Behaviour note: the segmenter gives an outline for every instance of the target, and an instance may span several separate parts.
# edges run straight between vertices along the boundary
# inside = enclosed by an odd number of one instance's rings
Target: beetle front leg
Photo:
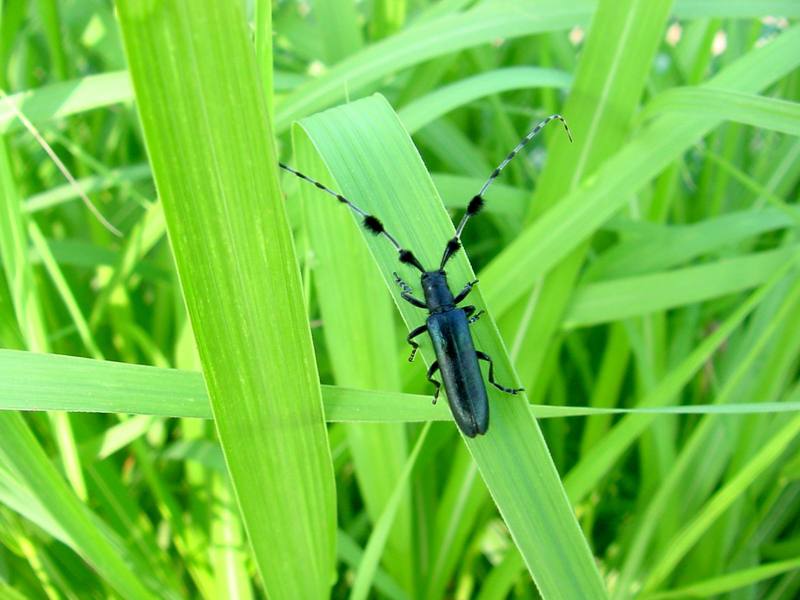
[[[393,274],[396,282],[401,290],[401,297],[411,304],[419,308],[427,309],[427,305],[423,301],[416,298],[412,295],[413,289],[403,280],[400,277],[395,271]]]
[[[514,395],[524,390],[524,388],[509,388],[497,383],[494,377],[494,367],[492,359],[485,353],[480,351],[476,351],[476,354],[479,359],[489,363],[489,382],[501,391]]]
[[[423,325],[418,327],[411,331],[406,338],[408,343],[412,346],[412,350],[410,355],[408,359],[409,362],[413,362],[414,359],[419,347],[419,344],[412,340],[416,337],[427,331],[427,324]]]
[[[422,301],[410,295],[409,293],[404,292],[400,294],[402,298],[414,306],[424,309],[428,308],[424,301]]]
[[[441,384],[440,382],[433,379],[433,375],[439,370],[438,360],[432,363],[429,368],[427,372],[427,378],[430,382],[434,384],[435,388],[433,403],[435,405],[438,399],[438,396],[440,392]]]
[[[465,299],[472,290],[472,288],[478,283],[477,279],[467,283],[463,289],[456,295],[453,302],[457,305],[458,304]]]

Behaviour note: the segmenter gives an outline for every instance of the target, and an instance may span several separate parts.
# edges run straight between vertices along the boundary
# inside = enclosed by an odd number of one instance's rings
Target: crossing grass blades
[[[434,404],[438,398],[442,383],[433,378],[440,371],[451,411],[460,430],[470,438],[487,433],[489,423],[488,397],[479,366],[479,359],[489,364],[488,381],[504,393],[517,394],[524,389],[506,387],[496,381],[493,362],[489,355],[475,348],[469,328],[483,313],[471,305],[459,306],[467,297],[478,280],[469,282],[455,296],[449,288],[445,267],[448,261],[461,247],[461,235],[470,218],[480,212],[484,205],[484,195],[490,186],[514,157],[551,121],[558,120],[563,124],[568,137],[572,141],[570,130],[562,116],[555,114],[546,118],[528,133],[494,170],[478,192],[470,201],[453,237],[447,241],[439,266],[436,270],[426,270],[410,249],[406,249],[385,228],[380,219],[366,212],[345,197],[304,174],[283,163],[278,163],[281,168],[314,185],[346,205],[362,219],[363,226],[373,234],[383,236],[399,252],[399,261],[421,271],[421,285],[425,299],[421,300],[413,295],[413,289],[394,272],[394,277],[401,290],[401,297],[414,306],[428,310],[429,315],[424,324],[412,330],[406,338],[412,349],[408,360],[412,362],[420,345],[414,339],[428,332],[437,358],[427,370],[427,378],[435,387]]]

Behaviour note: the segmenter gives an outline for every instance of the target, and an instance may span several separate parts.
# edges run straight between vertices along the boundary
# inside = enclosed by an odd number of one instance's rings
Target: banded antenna
[[[425,270],[419,261],[411,251],[403,248],[396,239],[385,228],[382,222],[376,217],[366,212],[344,196],[332,190],[319,182],[283,163],[279,162],[279,167],[301,179],[310,183],[322,191],[332,196],[341,203],[346,205],[361,218],[363,227],[375,235],[381,235],[385,237],[399,253],[399,259],[401,263],[407,264],[413,266],[424,274]]]
[[[485,203],[484,194],[505,168],[511,161],[524,147],[529,142],[549,123],[554,120],[561,121],[571,143],[573,139],[570,130],[565,119],[560,114],[555,114],[548,117],[536,125],[516,146],[493,171],[478,193],[469,201],[467,209],[458,226],[454,237],[448,240],[439,268],[443,270],[447,262],[461,247],[461,236],[468,220],[482,209]]]

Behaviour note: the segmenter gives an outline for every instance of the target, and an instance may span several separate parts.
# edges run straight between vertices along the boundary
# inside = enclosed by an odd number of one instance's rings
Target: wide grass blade
[[[91,412],[206,419],[212,419],[211,407],[201,373],[181,370],[128,364],[66,356],[0,349],[0,378],[4,383],[0,396],[0,410]],[[432,396],[390,391],[369,390],[323,385],[322,392],[326,420],[334,422],[388,423],[399,422],[451,421],[452,417],[445,403],[431,404]],[[537,418],[569,417],[620,414],[741,414],[798,411],[798,403],[782,402],[776,403],[644,407],[628,409],[567,406],[529,405],[530,411]]]
[[[587,545],[579,530],[538,427],[530,415],[523,397],[510,397],[490,388],[491,424],[488,436],[465,441],[542,594],[549,598],[603,598],[605,592]],[[405,247],[412,248],[424,265],[437,265],[446,240],[453,236],[454,227],[442,205],[417,152],[388,103],[378,95],[304,119],[301,124],[309,140],[294,135],[299,144],[311,144],[319,153],[343,193],[367,211],[380,215],[387,229]],[[397,271],[416,286],[415,272],[399,264],[395,250],[382,239],[370,239],[370,248],[409,328],[425,320],[422,311],[401,300],[391,272]],[[493,357],[499,380],[513,386],[514,376],[505,349],[490,319],[473,329],[476,346]],[[462,252],[450,264],[448,274],[452,287],[457,288],[474,277]],[[469,298],[480,309],[483,305],[480,287]],[[428,363],[433,359],[430,348],[425,343],[421,352]],[[328,197],[320,197],[319,202],[331,202]]]
[[[401,383],[396,339],[386,333],[395,330],[394,306],[377,269],[350,215],[333,202],[320,202],[319,191],[311,185],[301,185],[299,190],[305,209],[309,248],[313,255],[313,274],[324,334],[335,382],[344,387],[381,390],[397,390]],[[377,522],[394,491],[407,457],[406,433],[403,427],[387,425],[346,425],[347,438],[355,469],[355,473],[371,522]],[[384,568],[410,593],[415,586],[414,552],[412,542],[411,496],[407,493],[401,505],[384,554]],[[316,152],[296,152],[298,168],[324,182],[332,184]]]
[[[317,598],[328,596],[335,556],[335,517],[333,477],[312,346],[301,293],[298,269],[278,183],[276,157],[253,50],[240,4],[180,1],[149,7],[123,0],[118,5],[124,40],[151,163],[165,214],[176,264],[201,359],[219,436],[259,570],[269,596]]]

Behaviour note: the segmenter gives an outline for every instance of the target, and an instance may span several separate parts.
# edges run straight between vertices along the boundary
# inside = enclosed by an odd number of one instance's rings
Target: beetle
[[[488,382],[505,393],[516,395],[524,389],[504,386],[496,381],[493,362],[489,355],[475,348],[469,326],[478,320],[483,312],[471,305],[459,306],[467,297],[478,280],[470,281],[455,296],[450,289],[445,268],[448,261],[461,247],[461,236],[468,220],[480,212],[485,203],[484,194],[512,159],[551,121],[557,120],[562,123],[570,140],[572,136],[565,119],[560,115],[554,114],[541,121],[530,131],[492,172],[477,194],[472,197],[453,237],[447,241],[439,266],[434,270],[427,270],[410,250],[404,248],[386,229],[379,219],[363,210],[345,197],[306,175],[283,163],[279,163],[280,168],[309,183],[346,205],[361,218],[363,226],[374,235],[385,237],[398,252],[399,261],[419,271],[424,300],[414,297],[412,288],[396,273],[392,274],[401,291],[400,296],[414,306],[428,310],[426,322],[409,333],[406,339],[412,349],[408,360],[412,362],[420,345],[414,339],[427,332],[434,348],[436,359],[427,370],[427,378],[434,386],[434,405],[437,400],[443,383],[454,420],[464,435],[471,438],[485,434],[489,425],[489,409],[487,393],[478,361],[485,361],[489,364]],[[438,370],[441,374],[442,383],[433,378]]]

